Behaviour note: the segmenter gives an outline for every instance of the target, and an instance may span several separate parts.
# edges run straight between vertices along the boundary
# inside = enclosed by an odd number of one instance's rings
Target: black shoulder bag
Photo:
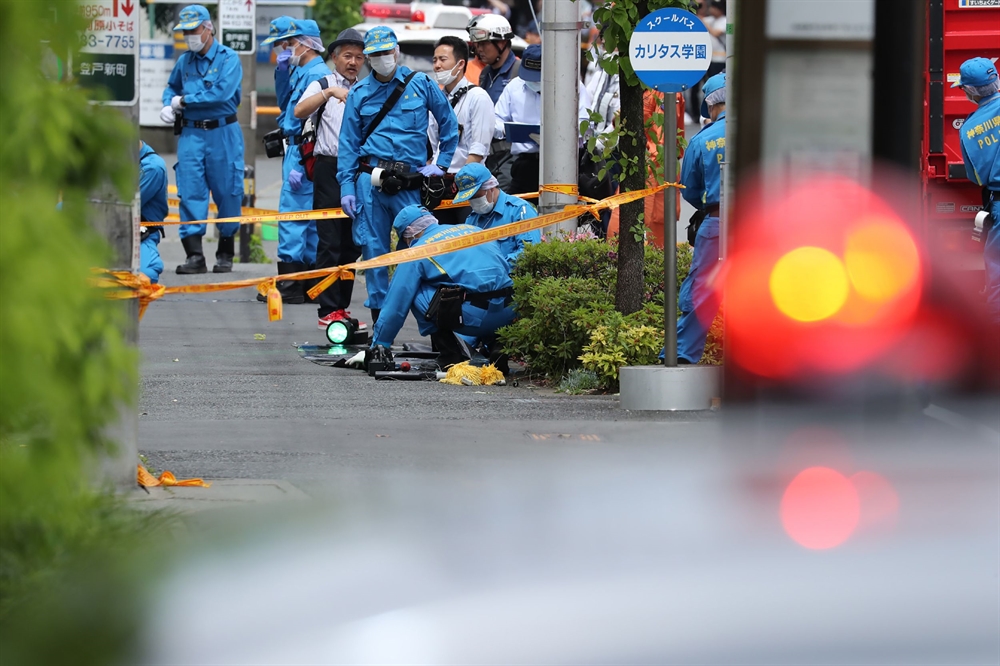
[[[418,72],[412,71],[405,79],[402,83],[398,83],[396,87],[386,100],[379,112],[373,120],[365,129],[359,146],[363,146],[374,131],[383,120],[388,113],[396,104],[411,80]]]

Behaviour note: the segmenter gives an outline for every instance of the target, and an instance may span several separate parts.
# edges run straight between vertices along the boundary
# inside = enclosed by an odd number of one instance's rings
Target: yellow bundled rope
[[[504,375],[492,364],[479,367],[470,365],[468,361],[452,365],[446,372],[446,376],[438,380],[445,384],[474,386],[491,385],[505,385]]]

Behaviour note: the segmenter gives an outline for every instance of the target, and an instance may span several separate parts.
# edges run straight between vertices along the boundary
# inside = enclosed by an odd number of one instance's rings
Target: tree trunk
[[[644,290],[644,242],[643,238],[644,224],[640,218],[644,212],[643,199],[620,206],[619,212],[620,218],[619,245],[617,262],[618,272],[615,300],[616,309],[623,314],[628,314],[641,310]],[[646,141],[644,127],[643,92],[641,85],[629,86],[622,77],[620,92],[621,101],[620,120],[622,127],[633,135],[622,137],[619,143],[620,151],[629,164],[629,168],[625,170],[621,183],[621,192],[639,190],[646,188]],[[645,15],[645,2],[640,5],[639,16]]]

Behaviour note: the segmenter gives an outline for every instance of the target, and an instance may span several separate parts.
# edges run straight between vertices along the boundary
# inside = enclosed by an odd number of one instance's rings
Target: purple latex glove
[[[356,197],[352,195],[347,195],[341,198],[341,208],[346,215],[353,220],[355,218],[356,210]]]
[[[434,165],[426,165],[419,168],[418,172],[427,178],[434,177],[440,177],[444,175],[444,173],[438,166]]]
[[[302,188],[303,172],[294,169],[289,173],[288,180],[292,192],[297,192]]]
[[[288,61],[291,58],[292,52],[289,48],[278,53],[276,58],[277,66],[277,70],[283,72],[288,71],[289,67]]]

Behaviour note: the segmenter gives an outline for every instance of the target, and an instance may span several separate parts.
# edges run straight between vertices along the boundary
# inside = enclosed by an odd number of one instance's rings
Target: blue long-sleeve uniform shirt
[[[291,80],[291,68],[281,71],[276,67],[274,73],[275,90],[277,99],[277,104],[280,110],[277,121],[280,126],[283,117],[287,112],[288,104],[292,93]]]
[[[181,95],[184,99],[183,116],[189,120],[208,120],[226,117],[235,114],[240,101],[242,76],[242,67],[237,53],[214,40],[212,45],[204,56],[188,52],[182,54],[175,65],[168,80],[168,84],[163,94],[163,105],[169,106],[174,96]]]
[[[459,286],[469,292],[491,292],[512,287],[507,262],[496,243],[486,243],[432,258],[399,264],[394,273],[380,315],[373,332],[373,344],[390,346],[404,323],[408,312],[412,309],[422,333],[427,330],[424,315],[437,289],[442,286]],[[432,224],[411,247],[459,237],[478,232],[479,228],[469,225],[440,225]]]
[[[715,122],[705,128],[691,139],[683,157],[681,176],[681,184],[685,186],[681,191],[682,197],[698,210],[720,203],[721,164],[725,158],[725,113],[723,112]]]
[[[342,196],[355,195],[355,176],[362,156],[405,162],[414,170],[427,162],[428,110],[439,126],[439,147],[438,164],[444,172],[448,170],[458,144],[458,123],[454,112],[438,85],[423,73],[416,73],[401,97],[363,145],[360,141],[365,128],[373,120],[396,85],[404,80],[411,70],[403,66],[397,66],[393,78],[383,84],[371,73],[352,87],[346,101],[338,148],[338,175]]]
[[[150,222],[161,222],[168,216],[167,186],[167,175],[165,161],[150,147],[144,142],[140,149],[140,183],[141,215],[144,220]]]
[[[980,101],[976,110],[969,115],[960,129],[962,155],[969,180],[992,191],[1000,192],[1000,92]]]
[[[309,84],[331,74],[331,70],[319,55],[306,64],[301,66],[292,68],[289,80],[289,91],[285,111],[278,119],[279,125],[284,131],[286,137],[296,136],[301,132],[303,120],[296,118],[293,112],[294,108],[298,103]]]
[[[493,211],[484,215],[473,212],[467,218],[464,224],[473,225],[483,230],[537,217],[537,212],[531,204],[524,200],[501,191]],[[498,240],[497,242],[508,263],[510,272],[514,269],[514,264],[523,251],[525,244],[538,243],[542,240],[540,231],[536,230]]]

